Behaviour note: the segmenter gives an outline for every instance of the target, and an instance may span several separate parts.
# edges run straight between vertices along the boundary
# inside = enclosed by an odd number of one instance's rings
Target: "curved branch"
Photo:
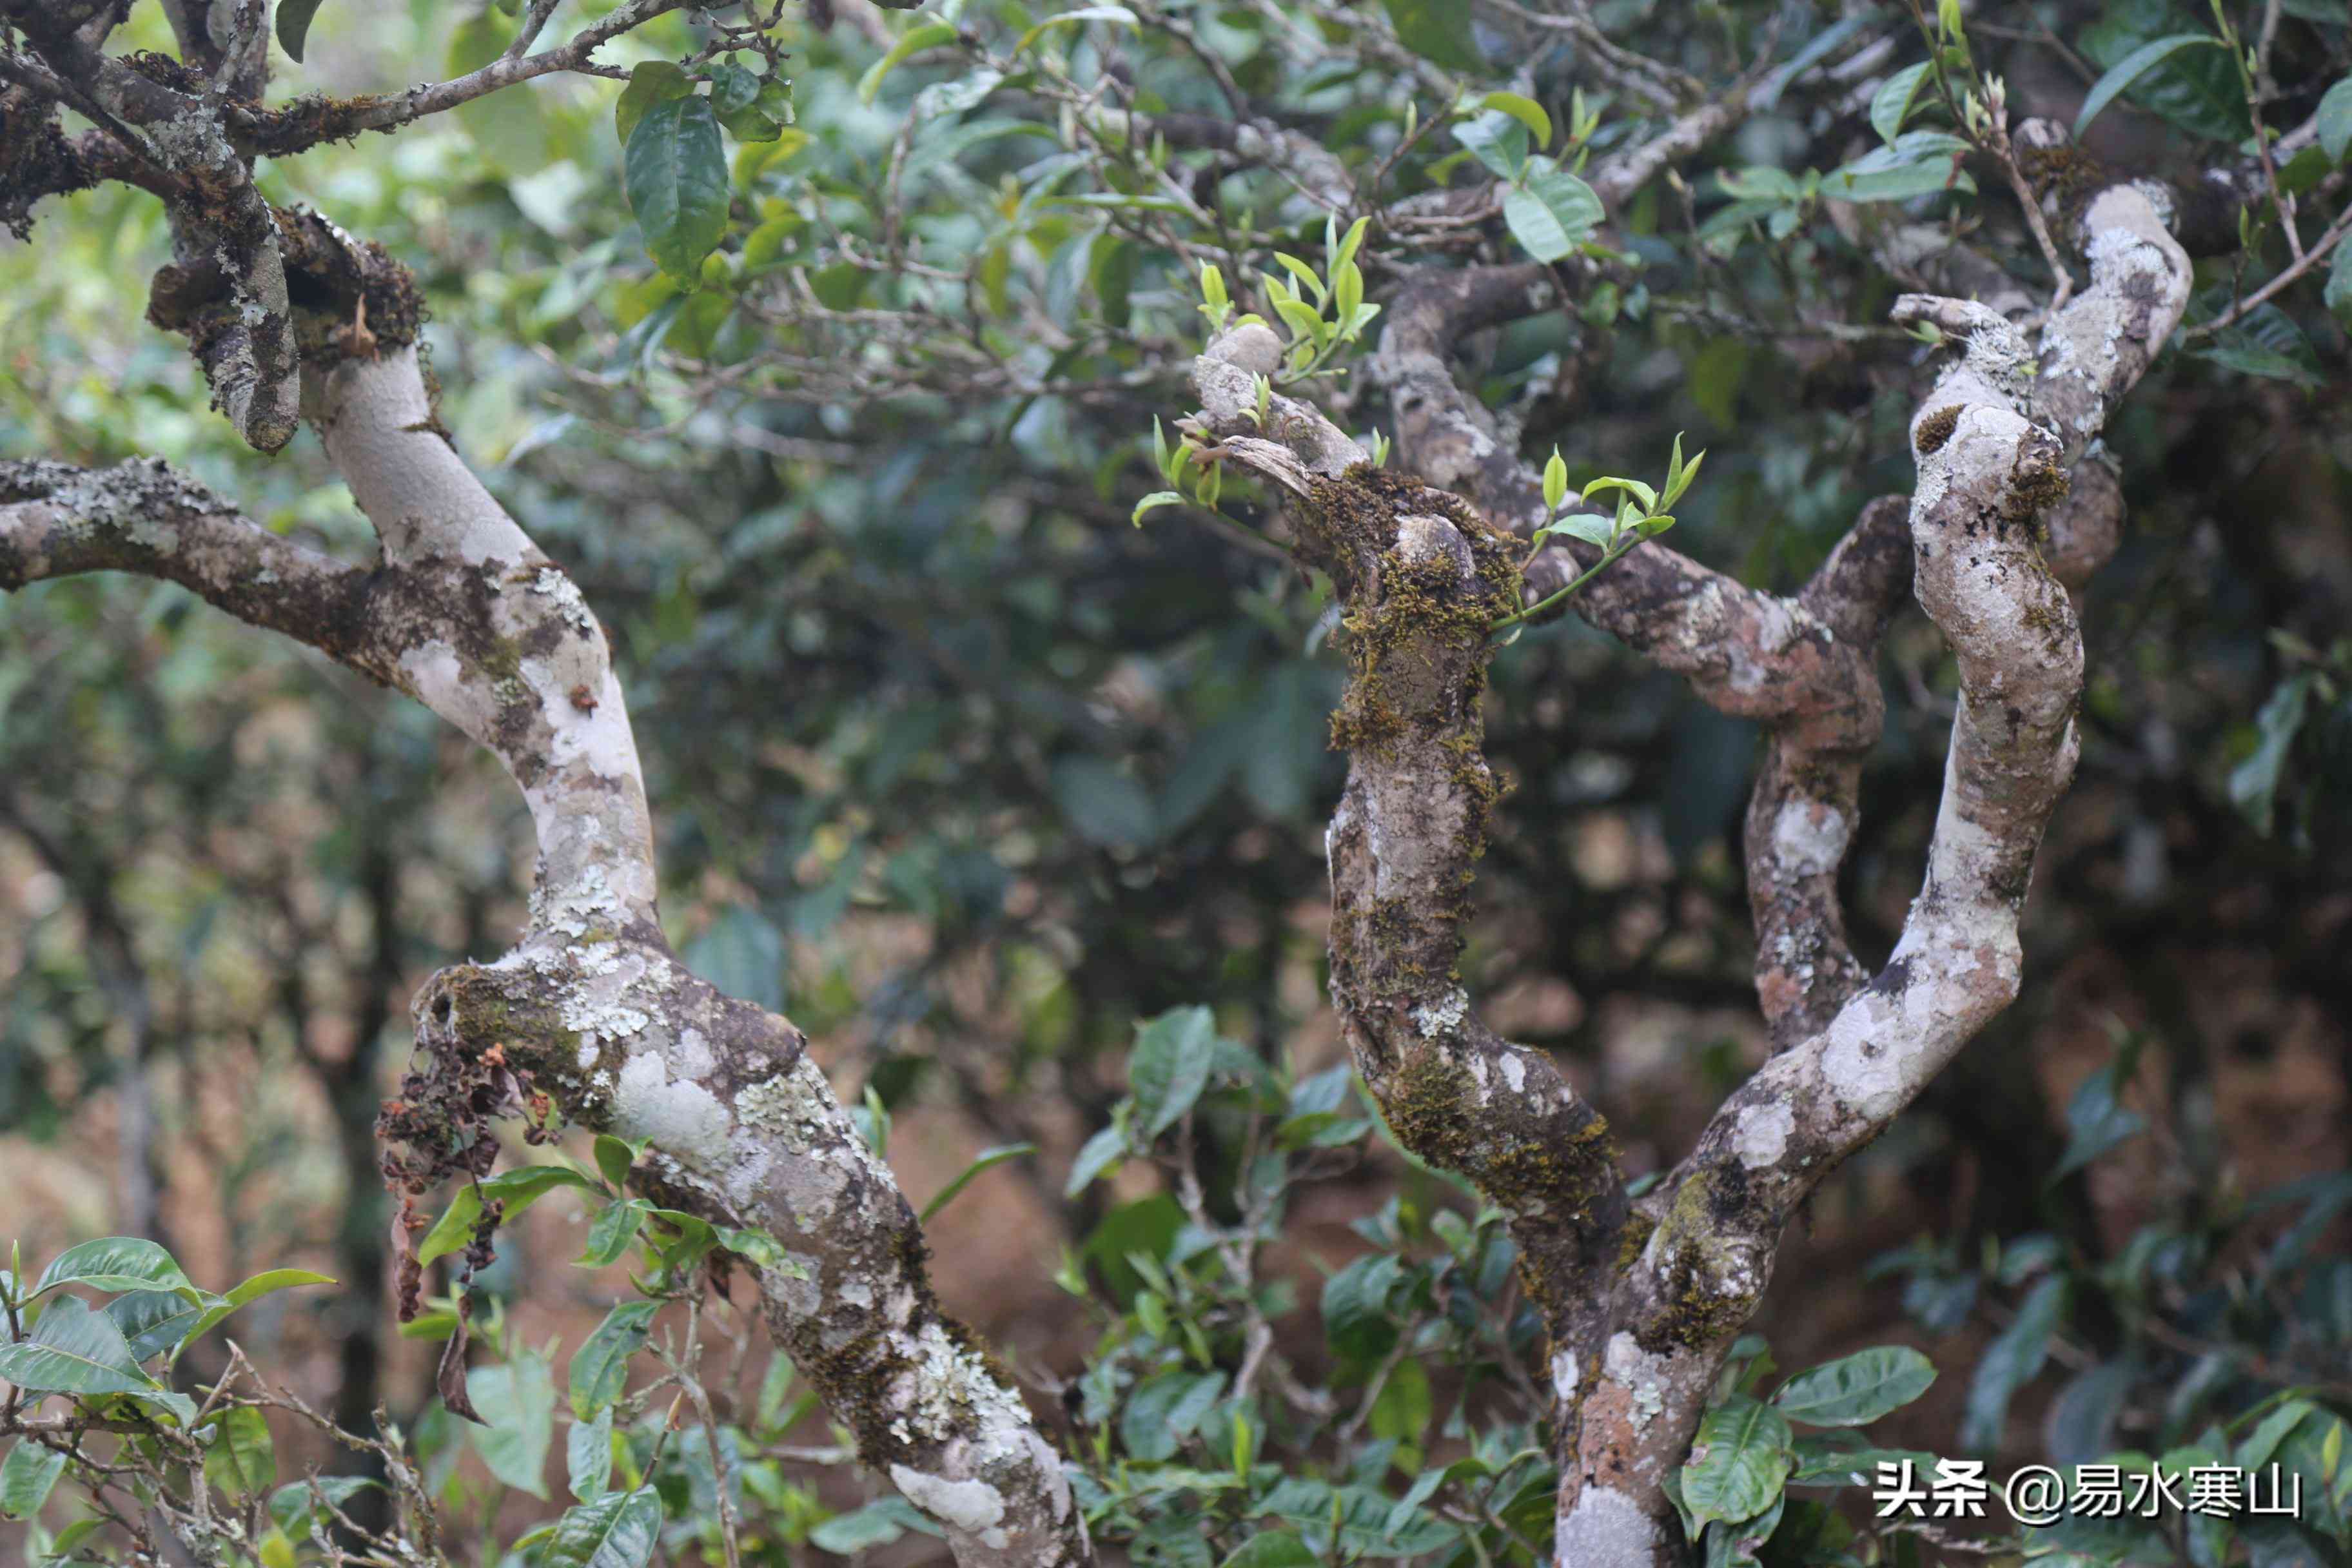
[[[1621,1420],[1589,1430],[1576,1499],[1562,1498],[1562,1560],[1596,1542],[1641,1542],[1647,1500],[1646,1558],[1662,1555],[1676,1527],[1652,1494],[1616,1479],[1657,1482],[1687,1446],[1717,1367],[1769,1279],[1780,1233],[1797,1203],[1848,1155],[1884,1129],[2020,989],[2019,920],[2043,828],[2073,773],[2084,660],[2079,628],[2065,587],[2045,564],[2037,520],[2065,493],[2064,460],[2095,432],[2177,325],[2187,303],[2191,265],[2143,189],[2118,185],[2087,205],[2077,238],[2090,263],[2092,285],[2046,325],[2036,353],[2003,315],[1972,302],[1905,297],[1896,319],[1937,321],[1965,349],[1921,405],[1911,426],[1920,480],[1910,509],[1917,599],[1953,646],[1962,681],[1942,801],[1922,887],[1890,962],[1814,1036],[1769,1062],[1719,1108],[1691,1155],[1669,1176],[1657,1227],[1620,1289],[1620,1329],[1609,1342],[1613,1381],[1622,1391],[1663,1387],[1691,1394],[1660,1421]]]
[[[1309,406],[1278,396],[1264,424],[1276,439],[1258,437],[1252,378],[1278,369],[1284,351],[1273,331],[1255,323],[1223,333],[1194,365],[1202,428],[1223,443],[1214,450],[1292,491],[1304,552],[1330,572],[1344,602],[1349,683],[1332,724],[1332,743],[1349,753],[1348,784],[1326,835],[1332,893],[1330,988],[1354,1061],[1402,1143],[1424,1159],[1465,1176],[1508,1215],[1530,1298],[1541,1306],[1552,1342],[1554,1382],[1570,1388],[1599,1354],[1607,1331],[1607,1293],[1576,1288],[1611,1267],[1629,1210],[1607,1123],[1573,1089],[1549,1054],[1502,1040],[1478,1016],[1458,977],[1470,890],[1498,790],[1484,759],[1481,699],[1491,646],[1487,626],[1518,600],[1520,544],[1453,495],[1369,465],[1359,447]]]
[[[866,1147],[789,1020],[722,994],[679,964],[657,924],[652,838],[639,762],[605,636],[568,575],[539,550],[458,458],[436,417],[413,343],[310,323],[304,406],[383,545],[374,570],[344,566],[283,542],[159,465],[135,464],[98,476],[51,464],[0,467],[0,588],[76,571],[120,569],[181,581],[242,619],[296,637],[414,696],[499,755],[530,803],[541,850],[528,930],[503,959],[444,970],[416,998],[417,1060],[382,1131],[412,1151],[399,1169],[446,1168],[467,1106],[499,1103],[523,1078],[582,1125],[651,1141],[635,1185],[719,1225],[761,1228],[781,1244],[773,1258],[751,1264],[773,1333],[874,1464],[940,1526],[965,1568],[1059,1568],[1093,1560],[1069,1485],[1013,1384],[940,1308],[926,1276],[921,1229],[887,1167]],[[317,219],[289,219],[289,249],[304,262],[303,296],[331,302],[383,289],[382,252],[344,243]]]
[[[592,58],[604,44],[664,14],[687,5],[689,0],[630,0],[562,44],[527,56],[502,56],[463,76],[393,93],[344,99],[307,98],[278,109],[240,107],[233,111],[232,132],[251,153],[284,157],[327,142],[345,140],[368,131],[387,132],[541,76],[570,70],[618,74],[595,66]]]

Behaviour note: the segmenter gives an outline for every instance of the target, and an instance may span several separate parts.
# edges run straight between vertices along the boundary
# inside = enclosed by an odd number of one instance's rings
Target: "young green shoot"
[[[1556,447],[1544,468],[1542,487],[1549,520],[1533,532],[1528,560],[1530,564],[1550,537],[1560,533],[1601,548],[1601,556],[1570,584],[1536,603],[1490,623],[1490,632],[1517,627],[1570,598],[1642,542],[1657,537],[1676,521],[1670,510],[1693,484],[1706,452],[1684,461],[1679,433],[1675,440],[1664,485],[1656,489],[1639,479],[1612,476],[1595,479],[1583,488],[1579,500],[1612,493],[1617,497],[1614,513],[1561,512],[1570,487],[1567,467]]]

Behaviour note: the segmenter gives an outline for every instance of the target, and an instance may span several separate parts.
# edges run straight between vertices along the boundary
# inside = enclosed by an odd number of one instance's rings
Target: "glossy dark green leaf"
[[[1139,1026],[1129,1059],[1129,1073],[1140,1135],[1147,1142],[1159,1136],[1192,1109],[1206,1086],[1214,1058],[1217,1036],[1214,1016],[1206,1006],[1196,1006],[1171,1009]]]
[[[275,24],[278,42],[288,56],[299,64],[303,61],[308,31],[323,0],[278,0]]]
[[[1823,1364],[1792,1377],[1774,1394],[1771,1403],[1791,1421],[1816,1426],[1849,1426],[1864,1425],[1917,1398],[1936,1380],[1936,1368],[1922,1352],[1907,1347],[1886,1346],[1864,1350]]]
[[[1738,1521],[1759,1515],[1776,1503],[1793,1467],[1792,1435],[1787,1420],[1769,1405],[1743,1395],[1734,1395],[1706,1414],[1681,1476],[1682,1497],[1694,1521],[1702,1524],[1711,1520]]]
[[[2051,1342],[2064,1321],[2070,1299],[2070,1281],[2061,1275],[2042,1279],[2028,1295],[2010,1326],[1988,1346],[1978,1363],[1968,1397],[1960,1436],[1961,1446],[1973,1451],[1988,1451],[1998,1446],[2011,1397],[2041,1371],[2047,1359]]]
[[[629,1360],[644,1344],[661,1303],[656,1300],[630,1300],[616,1305],[572,1357],[567,1385],[573,1416],[583,1423],[596,1416],[620,1396],[625,1387]]]
[[[331,1277],[300,1268],[280,1268],[265,1271],[248,1278],[220,1298],[206,1297],[205,1310],[188,1329],[184,1341],[194,1340],[215,1328],[242,1308],[261,1298],[289,1289],[336,1283]]]
[[[83,1394],[146,1394],[160,1386],[142,1371],[131,1347],[114,1321],[73,1295],[59,1295],[49,1301],[29,1338],[0,1345],[0,1377],[28,1392]]]
[[[170,1291],[143,1291],[118,1296],[107,1302],[102,1310],[121,1330],[135,1359],[142,1362],[166,1352],[182,1342],[205,1311],[205,1302],[193,1303]]]
[[[2074,124],[2074,134],[2079,137],[2094,119],[2117,98],[2151,71],[2183,50],[2223,47],[2221,38],[2208,34],[2176,34],[2149,41],[2130,51],[2103,73],[2088,92]]]
[[[702,264],[726,233],[730,193],[719,129],[708,100],[698,96],[662,100],[646,106],[629,133],[624,162],[625,193],[655,261],[670,276],[690,285],[699,282]]]
[[[163,1290],[173,1292],[194,1303],[202,1296],[167,1249],[145,1238],[117,1237],[93,1239],[68,1248],[49,1263],[35,1284],[32,1297],[69,1283],[106,1292]]]

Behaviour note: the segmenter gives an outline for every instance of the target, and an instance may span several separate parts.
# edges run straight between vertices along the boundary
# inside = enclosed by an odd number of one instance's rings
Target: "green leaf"
[[[1909,1459],[1922,1476],[1935,1474],[1936,1458],[1924,1452],[1851,1445],[1843,1434],[1798,1436],[1791,1448],[1796,1461],[1788,1484],[1793,1486],[1837,1488],[1851,1485],[1872,1486],[1879,1462],[1896,1463]]]
[[[1150,512],[1168,506],[1183,504],[1186,499],[1181,492],[1174,490],[1161,490],[1149,493],[1139,501],[1132,514],[1132,522],[1139,527],[1144,517]]]
[[[689,96],[694,90],[694,82],[678,65],[665,59],[639,63],[632,68],[629,81],[616,101],[614,110],[616,131],[620,143],[625,149],[635,127],[646,110],[656,103]]]
[[[29,1339],[0,1345],[0,1377],[28,1392],[86,1394],[151,1393],[161,1386],[142,1372],[120,1328],[104,1313],[91,1310],[79,1296],[60,1296],[47,1305]]]
[[[1092,21],[1118,22],[1139,33],[1142,26],[1132,11],[1122,5],[1108,5],[1087,6],[1055,16],[1029,28],[1019,40],[1013,52],[1016,58],[1048,31],[1063,26],[1080,25]]]
[[[1282,1530],[1256,1535],[1225,1558],[1219,1568],[1318,1568],[1326,1560],[1308,1546],[1297,1531]]]
[[[1563,459],[1556,445],[1546,464],[1542,476],[1542,491],[1548,511],[1556,513],[1565,498],[1569,488],[1568,471]]]
[[[204,1335],[244,1306],[262,1297],[287,1289],[337,1282],[330,1277],[297,1268],[268,1270],[249,1278],[220,1298],[206,1298],[207,1307],[184,1334],[182,1344]]]
[[[640,1568],[651,1559],[658,1541],[663,1517],[661,1502],[651,1486],[623,1492],[610,1492],[566,1510],[539,1560],[542,1568]]]
[[[1508,114],[1489,111],[1453,126],[1453,134],[1489,171],[1506,181],[1517,182],[1529,163],[1529,138],[1526,127]]]
[[[1486,65],[1471,32],[1469,9],[1458,0],[1382,0],[1401,43],[1422,58],[1450,70],[1471,72],[1485,70]]]
[[[419,1245],[417,1258],[419,1265],[427,1265],[443,1257],[461,1250],[470,1244],[475,1227],[482,1215],[482,1194],[478,1184],[470,1182],[457,1190],[450,1204]]]
[[[2316,128],[2319,142],[2332,162],[2342,162],[2348,148],[2352,148],[2352,77],[2334,84],[2322,99],[2316,111]]]
[[[121,1295],[106,1303],[103,1310],[121,1330],[136,1359],[142,1362],[173,1348],[184,1341],[215,1299],[207,1298],[205,1303],[192,1304],[173,1291],[150,1291]]]
[[[2123,1045],[2111,1061],[2084,1079],[2072,1097],[2065,1113],[2070,1131],[2069,1145],[2049,1180],[2053,1185],[2144,1131],[2147,1125],[2146,1118],[2121,1104],[2121,1093],[2137,1069],[2142,1042],[2137,1037]]]
[[[519,1351],[505,1363],[476,1367],[467,1373],[465,1392],[485,1424],[467,1427],[472,1445],[493,1474],[504,1484],[543,1500],[548,1497],[543,1472],[552,1440],[555,1393],[550,1363],[535,1352]]]
[[[323,0],[278,0],[276,20],[276,33],[280,45],[288,56],[297,63],[302,63],[308,30]]]
[[[1530,98],[1507,91],[1494,91],[1486,94],[1479,100],[1482,108],[1507,114],[1528,128],[1538,150],[1548,149],[1554,133],[1550,118],[1541,105]]]
[[[256,1496],[276,1483],[277,1470],[274,1445],[265,1418],[259,1410],[247,1406],[237,1406],[215,1415],[215,1434],[205,1451],[204,1468],[206,1480],[226,1496],[236,1500]]]
[[[634,1240],[652,1205],[641,1199],[630,1199],[608,1205],[592,1221],[583,1251],[577,1262],[583,1266],[604,1267],[619,1260]]]
[[[574,1421],[566,1433],[567,1485],[573,1497],[580,1501],[592,1501],[606,1493],[613,1464],[613,1410],[609,1406],[600,1411],[593,1421]]]
[[[1387,1299],[1403,1267],[1394,1254],[1376,1253],[1356,1259],[1326,1280],[1320,1304],[1327,1342],[1342,1359],[1360,1365],[1375,1362],[1395,1343],[1399,1330],[1386,1310]]]
[[[545,1194],[562,1186],[592,1193],[598,1191],[593,1181],[568,1166],[548,1164],[520,1167],[490,1177],[479,1184],[483,1203],[497,1202],[503,1205],[503,1221],[509,1222]],[[644,1145],[642,1140],[635,1147],[640,1154]]]
[[[1115,1124],[1101,1129],[1090,1138],[1076,1155],[1064,1189],[1065,1196],[1075,1197],[1108,1169],[1118,1163],[1126,1152],[1127,1142],[1124,1129]]]
[[[2008,1407],[2014,1394],[2037,1375],[2047,1360],[2051,1342],[2066,1316],[2070,1282],[2061,1275],[2044,1278],[2030,1293],[2009,1327],[1988,1346],[1979,1362],[1968,1397],[1960,1435],[1961,1446],[1973,1451],[1988,1451],[1998,1446]]]
[[[689,969],[728,994],[772,1013],[782,1013],[787,1002],[784,971],[786,956],[784,936],[778,927],[758,910],[738,903],[722,910],[707,930],[687,945],[683,955]]]
[[[569,1365],[568,1386],[570,1405],[575,1417],[583,1423],[596,1417],[620,1397],[625,1387],[629,1359],[644,1345],[661,1304],[658,1300],[633,1300],[618,1303],[575,1352]]]
[[[727,167],[717,122],[707,99],[689,97],[649,104],[631,132],[625,154],[625,183],[629,204],[645,235],[650,254],[667,274],[691,287],[698,283],[702,262],[716,247],[726,231],[730,196]]]
[[[2231,771],[2227,783],[2231,800],[2262,836],[2269,837],[2273,826],[2276,794],[2292,746],[2304,723],[2315,678],[2308,669],[2295,675],[2274,688],[2255,718],[2258,741],[2255,750]]]
[[[1600,198],[1583,180],[1544,157],[1529,161],[1524,184],[1507,194],[1505,204],[1506,223],[1524,248],[1538,260],[1550,262],[1565,258],[1590,236],[1605,216]]]
[[[1310,293],[1318,305],[1327,298],[1327,289],[1322,279],[1312,266],[1297,257],[1277,251],[1275,255],[1275,259],[1297,279],[1303,289]]]
[[[598,1134],[593,1144],[593,1154],[600,1174],[614,1191],[625,1189],[628,1174],[640,1152],[627,1141],[610,1134]]]
[[[28,1519],[40,1510],[66,1467],[67,1456],[63,1450],[50,1448],[27,1438],[19,1441],[0,1466],[0,1517],[17,1520]]]
[[[1139,1026],[1128,1067],[1141,1139],[1147,1142],[1165,1131],[1191,1110],[1206,1086],[1214,1058],[1217,1035],[1213,1015],[1207,1006],[1198,1005],[1171,1009]]]
[[[382,1483],[365,1476],[322,1477],[285,1484],[273,1492],[268,1503],[269,1515],[280,1531],[293,1542],[304,1542],[310,1534],[319,1514],[313,1486],[338,1508],[363,1489],[382,1489]]]
[[[1106,759],[1091,756],[1066,757],[1054,765],[1050,779],[1053,795],[1074,828],[1089,843],[1108,847],[1149,845],[1158,835],[1158,826],[1150,795],[1138,782]]]
[[[1421,1362],[1408,1358],[1398,1363],[1382,1386],[1367,1422],[1372,1436],[1421,1447],[1433,1415],[1433,1397],[1428,1375]]]
[[[1737,1522],[1765,1512],[1780,1496],[1793,1466],[1791,1429],[1780,1411],[1747,1396],[1735,1394],[1705,1415],[1693,1447],[1694,1457],[1680,1471],[1683,1500],[1696,1525],[1716,1519]]]
[[[884,1497],[857,1509],[825,1521],[808,1532],[808,1542],[821,1550],[844,1556],[853,1556],[867,1548],[891,1544],[913,1530],[937,1534],[937,1529],[901,1497]]]
[[[1564,533],[1589,543],[1605,547],[1614,541],[1617,531],[1612,519],[1600,514],[1586,512],[1570,512],[1558,518],[1537,531],[1537,540],[1557,533]]]
[[[1034,1143],[1025,1142],[992,1147],[982,1151],[966,1168],[935,1196],[929,1202],[919,1214],[919,1220],[927,1224],[962,1191],[977,1176],[996,1166],[1038,1152]]]
[[[956,29],[949,24],[933,21],[912,28],[865,73],[858,83],[857,91],[860,101],[868,104],[873,103],[884,80],[891,71],[907,59],[928,49],[954,42],[957,37]]]
[[[27,1299],[37,1298],[50,1289],[70,1283],[107,1292],[166,1290],[194,1302],[202,1296],[167,1250],[151,1240],[136,1237],[104,1237],[79,1244],[59,1254],[44,1270]]]
[[[1923,85],[1933,69],[1932,62],[1922,62],[1889,76],[1874,95],[1869,112],[1872,126],[1885,142],[1892,143],[1897,139]]]
[[[1899,201],[1948,191],[1974,192],[1973,181],[1956,161],[1969,150],[1967,142],[1948,132],[1925,130],[1903,132],[1895,141],[1822,176],[1821,191],[1826,197],[1854,204]]]
[[[782,1244],[765,1231],[748,1227],[715,1227],[714,1237],[717,1245],[740,1257],[758,1269],[781,1271],[788,1277],[803,1279],[809,1278],[806,1268],[786,1253]]]
[[[2200,47],[2223,47],[2221,38],[2202,34],[2176,34],[2147,42],[2126,55],[2098,79],[2086,97],[2074,124],[2074,133],[2078,139],[2095,118],[2141,77],[2182,50]]]
[[[1221,1372],[1197,1373],[1179,1370],[1162,1373],[1138,1385],[1121,1415],[1119,1428],[1122,1444],[1130,1457],[1155,1463],[1174,1457],[1182,1439],[1192,1435],[1201,1420],[1223,1393],[1226,1375]]]
[[[2324,301],[2339,324],[2352,327],[2352,245],[2339,244],[2334,253],[2323,295]]]
[[[1815,1367],[1789,1380],[1774,1395],[1771,1403],[1791,1420],[1816,1426],[1849,1426],[1864,1425],[1917,1398],[1934,1382],[1937,1371],[1925,1354],[1907,1347],[1875,1347]]]

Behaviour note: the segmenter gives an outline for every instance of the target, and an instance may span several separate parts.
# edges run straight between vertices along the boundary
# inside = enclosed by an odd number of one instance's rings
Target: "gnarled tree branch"
[[[605,635],[572,583],[480,485],[439,426],[416,358],[413,318],[389,310],[355,335],[343,314],[360,299],[404,296],[407,280],[380,250],[352,246],[316,219],[289,218],[285,233],[321,319],[306,321],[305,410],[380,537],[382,560],[363,570],[289,545],[162,466],[138,462],[99,475],[52,464],[0,464],[0,589],[83,571],[121,570],[180,582],[241,619],[291,636],[415,698],[498,754],[530,803],[541,850],[528,930],[504,958],[443,971],[416,997],[418,1087],[518,1068],[578,1124],[651,1142],[635,1181],[666,1203],[726,1226],[761,1228],[781,1245],[776,1261],[752,1264],[773,1334],[876,1467],[942,1528],[961,1563],[993,1568],[1085,1563],[1092,1553],[1059,1461],[1006,1376],[938,1305],[925,1272],[922,1232],[896,1182],[851,1122],[790,1021],[722,994],[679,964],[656,922],[656,874],[641,768]],[[425,1111],[426,1094],[387,1111],[387,1131],[414,1144],[449,1135]]]

